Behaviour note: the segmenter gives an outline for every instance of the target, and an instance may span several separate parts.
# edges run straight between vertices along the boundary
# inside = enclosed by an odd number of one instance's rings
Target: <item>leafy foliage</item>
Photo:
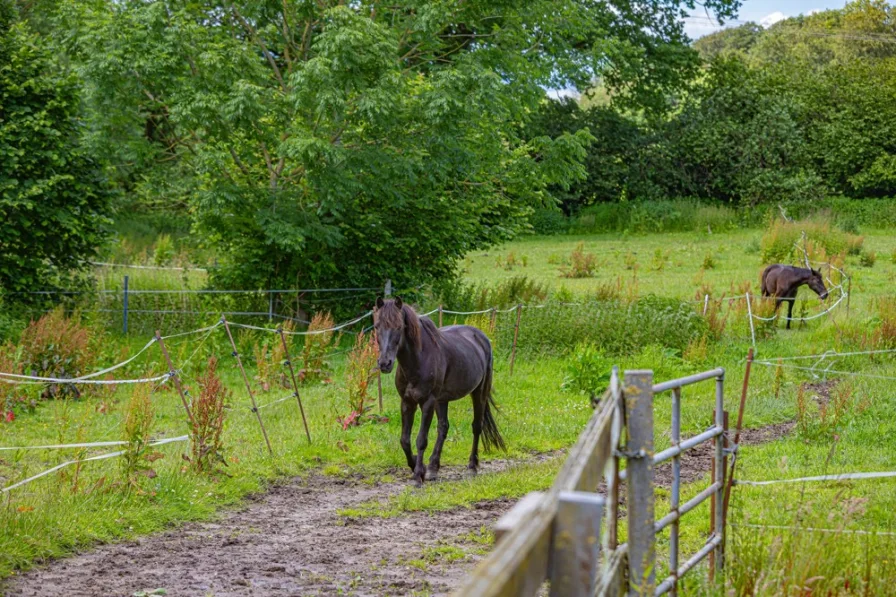
[[[149,444],[154,414],[151,396],[151,386],[144,384],[136,384],[127,405],[122,426],[123,439],[127,442],[120,463],[122,477],[128,486],[137,486],[140,476],[154,477],[155,473],[151,467],[151,463],[163,456],[159,452],[150,452]]]
[[[1,0],[0,5],[0,160],[3,164],[0,174],[0,281],[0,290],[11,291],[32,290],[70,281],[71,274],[83,267],[83,260],[92,257],[104,237],[103,231],[107,202],[99,172],[82,148],[79,137],[81,126],[78,118],[80,106],[78,80],[57,65],[43,39],[30,31],[26,23],[18,22],[12,0]]]
[[[57,378],[73,378],[86,373],[95,356],[95,348],[92,344],[92,331],[75,317],[67,317],[62,307],[58,307],[30,324],[21,334],[19,345],[21,369],[30,375]],[[63,385],[51,384],[41,396],[48,398],[70,394],[79,395],[79,390],[73,385]]]

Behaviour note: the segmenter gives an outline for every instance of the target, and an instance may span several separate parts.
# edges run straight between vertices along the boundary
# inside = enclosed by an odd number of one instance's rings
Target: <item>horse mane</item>
[[[440,334],[432,321],[427,318],[418,316],[414,308],[407,304],[402,304],[400,310],[393,299],[384,301],[384,305],[375,311],[376,320],[390,327],[404,327],[407,337],[418,351],[422,348],[422,333],[424,332],[435,342],[439,342]]]

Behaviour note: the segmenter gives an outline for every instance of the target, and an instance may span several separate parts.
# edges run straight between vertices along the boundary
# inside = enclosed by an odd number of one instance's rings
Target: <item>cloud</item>
[[[767,28],[787,18],[781,11],[776,11],[762,18],[759,23],[763,28]]]

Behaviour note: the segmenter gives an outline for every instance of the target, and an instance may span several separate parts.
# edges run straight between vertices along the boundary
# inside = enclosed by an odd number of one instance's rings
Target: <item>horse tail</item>
[[[762,273],[761,278],[761,292],[762,296],[770,296],[773,294],[769,288],[767,280],[768,276],[772,269],[772,266],[768,266]]]
[[[486,451],[491,451],[494,447],[506,452],[507,450],[505,442],[498,429],[496,421],[492,412],[492,407],[497,410],[497,406],[492,395],[493,361],[491,350],[489,349],[486,375],[483,381],[484,388],[482,394],[485,403],[484,408],[482,431],[482,436],[483,446]]]

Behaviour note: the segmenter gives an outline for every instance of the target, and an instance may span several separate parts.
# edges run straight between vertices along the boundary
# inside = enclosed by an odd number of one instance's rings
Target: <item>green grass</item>
[[[226,474],[211,479],[183,471],[182,444],[162,447],[165,457],[154,464],[158,476],[144,481],[139,492],[118,485],[118,464],[113,460],[85,464],[75,480],[72,467],[11,492],[0,507],[0,577],[97,541],[109,541],[156,531],[177,522],[211,518],[222,508],[287,477],[317,471],[335,477],[360,474],[369,482],[403,480],[409,476],[399,445],[398,399],[391,377],[383,381],[386,422],[342,430],[335,418],[349,411],[338,358],[333,382],[302,389],[314,444],[307,446],[295,403],[289,400],[261,411],[275,452],[268,456],[223,331],[218,329],[197,353],[186,375],[191,383],[205,357],[216,353],[225,382],[233,392],[225,436]],[[696,299],[703,284],[721,292],[750,283],[756,291],[762,264],[757,253],[760,230],[725,233],[528,238],[489,252],[469,255],[466,265],[468,281],[489,283],[524,274],[576,300],[621,277],[623,287],[636,286],[632,294]],[[574,443],[592,412],[586,396],[561,390],[569,358],[546,350],[520,353],[512,378],[508,370],[509,345],[515,314],[499,314],[495,386],[499,425],[517,465],[503,472],[407,489],[387,500],[364,503],[344,516],[399,516],[407,512],[447,510],[497,498],[514,498],[549,486],[563,459],[532,462],[532,454],[562,450]],[[817,406],[809,410],[805,433],[796,433],[780,441],[742,449],[737,477],[753,480],[892,469],[896,412],[889,379],[856,378],[849,407],[836,427],[822,425]],[[774,594],[820,573],[832,595],[845,590],[837,574],[860,574],[871,557],[875,579],[893,579],[877,558],[889,545],[884,537],[832,535],[837,541],[800,542],[785,532],[732,526],[728,577],[742,589],[751,576],[763,575],[761,594]],[[732,496],[731,522],[738,524],[794,525],[890,532],[896,525],[896,480],[868,480],[848,483],[737,487]],[[780,325],[759,338],[757,359],[858,348],[861,334],[875,330],[873,298],[891,294],[896,264],[882,258],[870,269],[851,256],[846,263],[853,278],[849,319],[842,305],[833,315],[787,331]],[[127,388],[118,388],[114,394],[71,402],[42,402],[33,413],[21,412],[11,424],[0,424],[0,446],[119,439]],[[716,366],[726,367],[726,407],[734,416],[750,335],[745,316],[733,315],[721,340],[710,343],[705,359],[667,359],[654,347],[606,357],[623,368],[654,368],[663,379]],[[776,390],[775,369],[755,365],[744,424],[755,427],[792,420],[798,415],[796,398],[800,384],[811,378],[804,372],[788,369]],[[5,486],[84,452],[0,452],[0,484]],[[466,398],[450,406],[451,426],[443,455],[443,466],[464,467],[470,452],[471,402]],[[706,382],[683,391],[682,432],[685,437],[706,429],[714,403],[714,386]],[[187,432],[179,397],[168,387],[154,395],[156,436],[174,436]],[[595,278],[562,279],[559,262],[580,242],[598,258]],[[701,506],[682,522],[682,556],[700,548],[709,528],[708,506]],[[896,362],[888,357],[850,357],[833,368],[896,378]],[[667,393],[655,399],[656,450],[669,446],[670,405]],[[867,248],[885,256],[896,251],[896,236],[877,231],[865,234]],[[128,376],[165,370],[155,347],[127,370]],[[181,363],[197,348],[199,336],[169,342],[173,360]],[[118,361],[125,338],[107,332],[102,363]],[[528,263],[508,271],[493,267],[497,257],[513,252]],[[705,571],[697,570],[689,586],[695,593],[724,594],[705,582]],[[237,333],[240,354],[249,355],[258,335]],[[279,389],[257,395],[263,404],[290,393]],[[703,481],[683,488],[683,500],[701,491]],[[668,495],[659,491],[657,517],[666,513]],[[467,543],[486,545],[490,535],[480,532]],[[831,565],[810,565],[812,553],[820,563],[829,549]],[[413,565],[428,566],[438,557],[425,554]],[[134,350],[146,343],[145,333],[129,340]],[[660,558],[666,557],[667,533],[658,542]],[[805,304],[810,313],[821,308],[814,297]],[[706,255],[711,255],[714,267],[701,272]],[[447,545],[443,560],[457,556]],[[795,548],[789,560],[783,546]]]

